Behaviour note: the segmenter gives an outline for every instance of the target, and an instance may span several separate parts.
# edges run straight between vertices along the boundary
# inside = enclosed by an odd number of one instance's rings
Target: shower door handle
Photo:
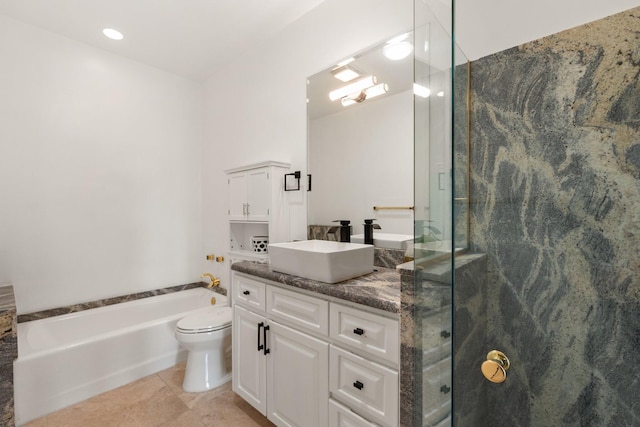
[[[506,379],[506,372],[510,366],[510,362],[506,355],[500,351],[496,350],[492,350],[487,355],[486,359],[481,366],[481,370],[486,379],[494,383],[503,383]]]

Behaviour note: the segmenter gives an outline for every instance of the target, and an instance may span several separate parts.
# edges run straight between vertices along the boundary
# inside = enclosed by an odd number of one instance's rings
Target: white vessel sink
[[[407,249],[412,243],[414,239],[412,235],[385,233],[378,233],[374,231],[373,245],[376,247],[380,247],[394,249]],[[351,241],[355,243],[364,243],[364,234],[351,235]]]
[[[373,246],[354,243],[346,243],[318,240],[305,240],[296,242],[269,244],[268,249],[271,267],[273,271],[294,275],[327,283],[335,283],[373,272],[374,251]]]

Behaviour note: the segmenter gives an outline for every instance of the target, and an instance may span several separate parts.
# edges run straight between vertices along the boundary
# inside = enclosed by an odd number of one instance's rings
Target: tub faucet
[[[213,274],[209,273],[204,273],[199,277],[201,278],[208,277],[210,281],[208,285],[206,286],[209,288],[220,285],[220,279],[216,278]]]

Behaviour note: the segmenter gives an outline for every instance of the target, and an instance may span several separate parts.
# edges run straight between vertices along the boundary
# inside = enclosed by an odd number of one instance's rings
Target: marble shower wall
[[[488,347],[503,350],[513,363],[506,383],[487,386],[489,409],[485,426],[640,426],[640,205],[640,7],[472,62],[472,155],[472,236],[473,250],[487,254]]]

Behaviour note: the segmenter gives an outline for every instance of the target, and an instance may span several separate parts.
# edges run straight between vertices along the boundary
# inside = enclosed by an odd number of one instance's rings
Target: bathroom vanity
[[[399,339],[400,275],[396,270],[377,267],[374,273],[335,284],[329,284],[272,271],[267,264],[242,262],[232,265],[233,335],[233,390],[278,426],[397,426],[399,422]]]

